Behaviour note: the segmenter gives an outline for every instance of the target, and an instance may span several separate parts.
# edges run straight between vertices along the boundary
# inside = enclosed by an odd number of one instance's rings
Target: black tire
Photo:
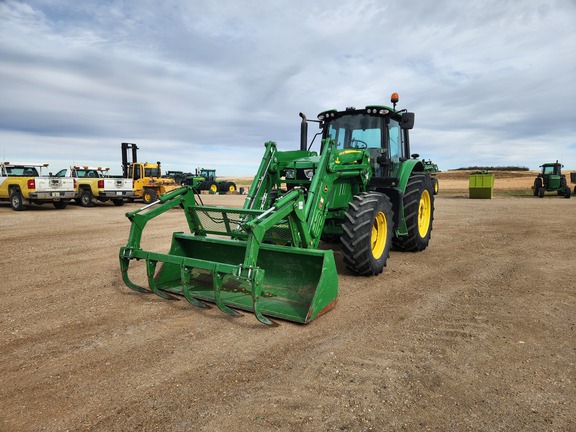
[[[54,201],[53,204],[56,209],[65,209],[67,206],[69,202],[67,201]]]
[[[81,206],[86,207],[90,207],[94,205],[93,200],[94,197],[90,189],[83,189],[80,195],[79,202]]]
[[[158,198],[157,192],[153,189],[145,188],[143,192],[143,199],[146,204],[149,204],[156,201]]]
[[[122,199],[113,199],[112,201],[115,207],[116,206],[123,206],[125,203],[126,202]]]
[[[541,198],[543,198],[545,194],[545,189],[542,187],[541,186],[538,190],[538,196]]]
[[[16,211],[21,211],[26,209],[26,207],[23,203],[23,198],[20,190],[18,189],[13,189],[10,194],[10,201],[12,209]]]
[[[217,183],[213,181],[207,181],[206,183],[205,181],[205,186],[204,190],[207,190],[211,193],[209,194],[214,194],[218,192],[219,188]]]
[[[404,216],[406,223],[408,236],[394,237],[393,242],[396,250],[411,252],[421,251],[427,248],[430,239],[433,226],[434,212],[434,203],[432,182],[428,175],[413,175],[409,178],[406,188],[403,201],[404,207]]]
[[[222,191],[226,193],[234,193],[237,191],[237,187],[235,183],[233,182],[226,182],[222,185]]]
[[[351,271],[360,275],[368,276],[380,274],[386,265],[392,243],[393,231],[393,211],[389,197],[381,193],[373,192],[355,196],[345,214],[345,220],[342,226],[343,232],[341,239],[342,244],[341,248],[345,264]]]
[[[569,199],[571,196],[571,191],[569,187],[566,187],[564,191],[564,198]]]
[[[438,195],[439,191],[439,182],[437,178],[433,177],[432,178],[433,194],[436,195]]]
[[[539,190],[543,187],[542,180],[542,179],[538,177],[538,178],[535,179],[534,184],[534,188],[533,192],[534,196],[538,196],[539,192]]]

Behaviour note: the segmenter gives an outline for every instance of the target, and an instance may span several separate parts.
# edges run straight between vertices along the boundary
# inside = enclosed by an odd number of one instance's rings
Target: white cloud
[[[277,140],[281,149],[298,148],[299,110],[311,118],[324,109],[389,102],[390,92],[400,92],[400,106],[417,112],[412,141],[413,150],[439,163],[445,169],[475,164],[515,164],[536,167],[546,159],[565,158],[566,166],[576,168],[576,58],[571,54],[576,43],[576,5],[569,0],[518,2],[496,0],[471,3],[453,1],[397,3],[329,1],[304,2],[226,1],[165,2],[139,1],[10,1],[0,3],[0,153],[17,159],[52,160],[61,165],[72,163],[70,154],[100,164],[120,161],[120,141],[136,142],[149,159],[161,159],[167,169],[189,170],[197,166],[220,165],[224,175],[250,175],[255,172],[267,140]]]

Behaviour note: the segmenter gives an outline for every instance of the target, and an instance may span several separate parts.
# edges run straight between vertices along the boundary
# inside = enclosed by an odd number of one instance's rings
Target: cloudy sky
[[[385,1],[381,0],[161,0],[42,0],[32,1],[0,0],[0,159],[49,163],[54,171],[71,164],[107,165],[120,174],[120,142],[138,143],[140,161],[162,161],[164,169],[191,171],[196,167],[216,168],[220,176],[250,176],[255,173],[267,140],[277,141],[280,150],[296,149],[299,144],[299,111],[313,119],[322,110],[389,103],[391,92],[400,93],[399,107],[416,112],[416,124],[411,136],[412,151],[437,162],[443,170],[474,165],[522,165],[536,170],[541,163],[560,159],[568,169],[576,169],[576,0]],[[310,137],[317,131],[311,126]]]

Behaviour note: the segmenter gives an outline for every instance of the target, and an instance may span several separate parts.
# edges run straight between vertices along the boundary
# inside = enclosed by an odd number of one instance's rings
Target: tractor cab
[[[369,153],[374,177],[381,178],[399,178],[401,164],[410,158],[409,131],[414,125],[414,113],[409,113],[404,110],[396,111],[395,106],[398,100],[398,94],[393,94],[391,100],[395,108],[378,105],[373,105],[360,109],[350,107],[343,111],[332,110],[323,112],[318,115],[323,139],[334,139],[337,149],[367,149]]]

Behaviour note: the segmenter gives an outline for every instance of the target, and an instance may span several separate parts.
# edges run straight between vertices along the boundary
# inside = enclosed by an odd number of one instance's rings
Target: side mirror
[[[402,115],[400,125],[402,129],[412,129],[414,126],[415,114],[412,112],[406,112]]]

